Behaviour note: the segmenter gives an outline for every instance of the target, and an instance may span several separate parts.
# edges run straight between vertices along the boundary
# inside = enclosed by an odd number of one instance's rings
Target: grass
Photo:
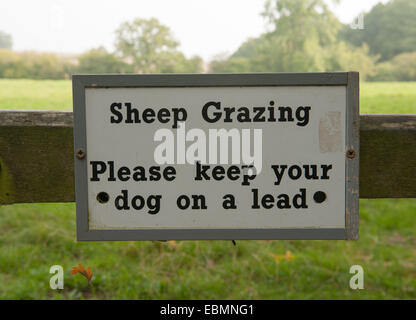
[[[416,199],[360,200],[360,239],[356,241],[237,241],[237,247],[228,241],[110,242],[94,242],[76,243],[75,238],[75,204],[23,204],[0,207],[0,299],[93,299],[97,298],[116,299],[122,298],[159,299],[328,299],[365,299],[416,299]],[[71,86],[70,81],[0,80],[0,106],[7,108],[72,109]],[[362,83],[361,88],[361,111],[384,113],[416,113],[416,83]],[[49,268],[54,264],[63,265],[65,272],[65,289],[58,291],[49,289]],[[349,267],[356,264],[362,265],[365,272],[365,290],[350,290],[349,285]],[[70,268],[80,263],[91,267],[94,275],[91,287],[80,275],[70,276]]]
[[[0,79],[0,105],[1,109],[38,109],[61,110],[72,110],[72,85],[70,80],[35,80],[17,79],[13,80],[5,79]]]
[[[416,82],[371,82],[369,83],[362,83],[360,90],[360,113],[416,113]]]
[[[0,79],[0,107],[3,109],[38,109],[61,110],[72,110],[72,85],[70,80],[32,80],[20,79],[14,80],[4,79]],[[360,83],[360,113],[416,113],[416,82],[373,82],[373,83]]]

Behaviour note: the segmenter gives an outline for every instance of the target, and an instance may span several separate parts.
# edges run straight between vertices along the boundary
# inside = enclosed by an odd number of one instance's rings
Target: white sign
[[[74,76],[74,95],[78,239],[84,240],[175,239],[341,239],[348,238],[348,201],[351,197],[347,183],[347,169],[349,165],[358,165],[358,154],[352,143],[352,107],[348,105],[348,84],[314,84],[284,85],[283,75],[274,75],[278,85],[263,84],[264,79],[246,86],[225,79],[226,85],[215,85],[202,75],[194,76],[177,76],[185,85],[177,85],[174,76],[133,76],[126,85],[123,76],[101,76],[105,81],[101,84],[92,76]],[[82,93],[76,98],[77,80],[81,83]],[[240,75],[244,79],[254,81],[249,75]],[[358,175],[355,184],[358,199]],[[112,77],[114,86],[106,85]]]

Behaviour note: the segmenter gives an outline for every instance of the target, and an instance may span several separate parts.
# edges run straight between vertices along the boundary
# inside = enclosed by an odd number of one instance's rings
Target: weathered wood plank
[[[0,111],[0,204],[42,202],[70,202],[74,200],[73,151],[73,131],[72,112],[40,111]]]
[[[416,114],[400,115],[361,115],[360,120],[360,198],[416,198]]]
[[[74,202],[73,149],[72,112],[46,111],[28,111],[2,110],[0,114],[0,204],[43,202]],[[361,115],[360,120],[360,198],[416,198],[416,115]]]

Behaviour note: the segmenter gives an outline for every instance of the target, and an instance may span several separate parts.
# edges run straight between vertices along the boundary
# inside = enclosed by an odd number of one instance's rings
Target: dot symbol
[[[315,191],[313,198],[316,203],[321,203],[325,201],[327,197],[325,192],[321,191],[317,191],[316,193]]]
[[[98,193],[97,197],[97,201],[101,203],[107,203],[109,201],[109,197],[108,193],[104,192],[99,192],[101,193]]]

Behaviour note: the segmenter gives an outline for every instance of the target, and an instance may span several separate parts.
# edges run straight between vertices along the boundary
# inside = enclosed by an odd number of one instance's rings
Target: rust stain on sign
[[[343,147],[342,146],[343,142],[342,141],[341,113],[342,112],[327,112],[320,117],[319,132],[319,145],[321,153],[333,152],[342,151]]]

